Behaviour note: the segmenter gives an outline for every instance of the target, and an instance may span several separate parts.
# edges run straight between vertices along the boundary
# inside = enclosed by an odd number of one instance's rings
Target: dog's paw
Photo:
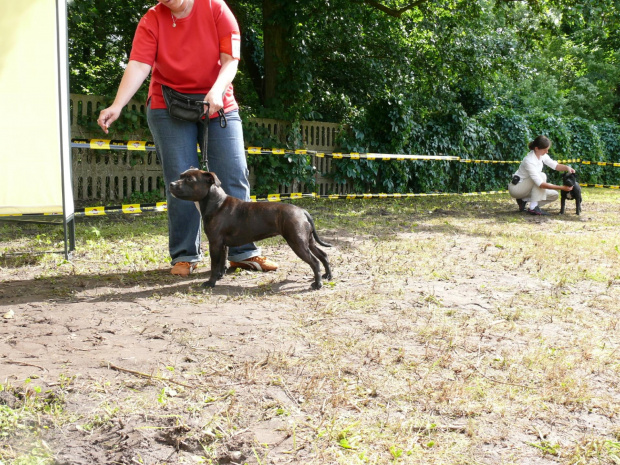
[[[318,290],[322,288],[322,282],[318,281],[320,282],[313,282],[311,285],[311,289],[316,290]]]
[[[205,281],[202,285],[202,287],[208,288],[212,288],[215,287],[216,282],[209,281]]]
[[[322,278],[327,280],[331,280],[332,278],[332,277],[331,273],[326,273],[322,275]]]

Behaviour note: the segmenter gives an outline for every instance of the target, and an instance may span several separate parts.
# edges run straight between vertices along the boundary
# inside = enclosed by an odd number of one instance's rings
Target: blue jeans
[[[177,199],[170,194],[168,189],[170,182],[178,180],[181,173],[192,167],[199,167],[197,144],[203,137],[203,123],[195,123],[179,120],[170,116],[167,109],[151,109],[149,104],[147,108],[147,118],[149,127],[154,139],[157,155],[163,169],[168,212],[169,240],[169,250],[172,265],[178,262],[196,262],[202,260],[201,243],[201,217],[193,202]],[[238,111],[232,111],[226,114],[227,128],[220,127],[218,118],[212,119],[209,125],[208,152],[209,170],[215,172],[222,183],[222,187],[227,194],[248,202],[250,189],[248,178],[249,174],[246,161],[241,120]],[[260,255],[262,251],[252,243],[229,249],[229,260],[238,261]]]

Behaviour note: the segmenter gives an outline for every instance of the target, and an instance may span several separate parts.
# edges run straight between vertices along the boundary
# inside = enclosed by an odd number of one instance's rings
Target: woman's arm
[[[543,181],[539,187],[547,189],[570,191],[573,189],[573,186],[560,186],[544,182]],[[575,173],[575,170],[569,166],[558,163],[555,168],[555,170],[560,171],[565,171],[571,173]]]
[[[134,95],[148,76],[151,70],[151,66],[141,62],[130,60],[125,70],[114,101],[111,106],[101,111],[97,123],[107,135],[108,129],[113,122],[118,119],[122,110]]]
[[[555,170],[560,171],[567,171],[565,172],[575,173],[575,170],[572,168],[570,166],[558,163],[555,169]]]
[[[565,185],[560,186],[552,184],[545,182],[544,182],[539,185],[540,188],[556,190],[571,191],[573,188],[573,186],[563,186]]]
[[[209,102],[209,116],[210,116],[223,108],[223,97],[236,75],[238,66],[238,60],[225,53],[220,53],[221,68],[216,81],[205,97],[205,101]]]

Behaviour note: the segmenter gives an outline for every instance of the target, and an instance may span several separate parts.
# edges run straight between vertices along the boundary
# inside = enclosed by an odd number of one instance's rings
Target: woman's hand
[[[203,100],[209,103],[208,111],[209,111],[208,117],[216,113],[223,108],[224,103],[223,102],[223,94],[218,89],[212,88],[206,95]],[[204,111],[208,110],[207,109],[205,104],[205,106]]]
[[[210,104],[209,111],[209,116],[210,116],[222,109],[224,104],[223,101],[224,95],[232,82],[236,74],[238,65],[238,60],[225,53],[220,53],[220,58],[221,68],[215,83],[205,97],[204,100]]]
[[[112,123],[118,119],[122,110],[117,108],[113,105],[101,111],[99,116],[97,120],[97,123],[102,129],[108,135],[108,129]]]

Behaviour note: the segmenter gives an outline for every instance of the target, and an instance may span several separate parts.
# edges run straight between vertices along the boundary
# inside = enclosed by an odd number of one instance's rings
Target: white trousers
[[[537,201],[540,207],[555,201],[558,199],[559,195],[558,191],[550,189],[541,188],[535,185],[531,178],[522,181],[515,185],[511,183],[508,185],[508,189],[511,196],[516,199],[521,199],[525,201]],[[541,173],[544,182],[546,182],[547,178],[545,173]]]

